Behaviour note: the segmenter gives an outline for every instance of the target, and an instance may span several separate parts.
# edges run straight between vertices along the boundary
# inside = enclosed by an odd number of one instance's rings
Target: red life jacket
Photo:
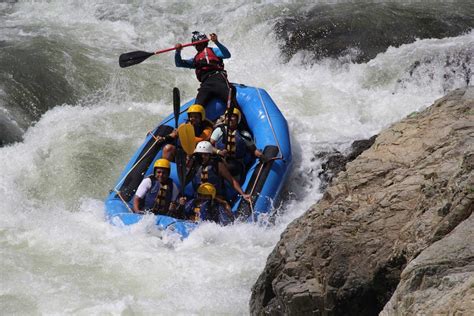
[[[216,55],[212,49],[213,48],[206,47],[201,51],[196,54],[193,61],[196,68],[195,72],[198,80],[201,82],[205,74],[211,71],[217,71],[224,70],[224,65],[223,60]]]

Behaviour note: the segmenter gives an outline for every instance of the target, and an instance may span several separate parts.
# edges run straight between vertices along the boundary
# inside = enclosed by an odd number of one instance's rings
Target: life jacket
[[[227,133],[228,129],[225,125],[223,125],[219,127],[222,132],[222,136],[216,143],[216,148],[220,150],[226,149],[230,158],[241,160],[243,160],[247,153],[247,147],[244,138],[249,137],[246,135],[244,136],[239,130],[235,130]]]
[[[221,213],[224,213],[223,206],[215,201],[206,200],[200,203],[196,197],[194,199],[188,202],[186,206],[186,213],[189,219],[195,221],[212,221],[218,223],[220,223]]]
[[[205,166],[201,165],[197,168],[194,176],[192,182],[194,190],[196,191],[200,184],[207,182],[211,183],[215,186],[217,195],[224,195],[224,190],[223,181],[219,174],[218,170],[218,166],[219,160],[211,158],[210,163]]]
[[[212,131],[213,127],[213,123],[210,121],[206,119],[202,121],[201,122],[198,126],[193,125],[194,130],[195,134],[196,137],[200,137],[203,132],[206,128],[211,128]]]
[[[160,214],[164,215],[168,214],[170,205],[172,198],[173,188],[173,184],[172,179],[168,178],[165,184],[161,184],[154,176],[150,176],[152,183],[150,190],[146,193],[144,201],[144,205],[145,209],[152,211],[155,215]]]
[[[202,82],[206,73],[213,71],[220,71],[224,70],[224,64],[222,58],[219,58],[214,52],[212,48],[206,47],[201,51],[196,54],[193,61],[195,67],[195,71],[198,81]]]

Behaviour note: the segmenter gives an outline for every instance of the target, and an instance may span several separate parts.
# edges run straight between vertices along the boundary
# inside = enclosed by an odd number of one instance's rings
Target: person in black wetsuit
[[[189,59],[182,59],[181,54],[182,44],[175,44],[176,51],[175,56],[175,65],[178,67],[194,69],[198,80],[201,82],[195,102],[196,104],[200,104],[205,107],[212,98],[217,98],[226,104],[226,108],[231,108],[238,107],[235,96],[236,92],[235,87],[229,83],[224,66],[223,60],[232,57],[227,48],[219,42],[216,33],[210,33],[210,40],[214,42],[217,47],[212,48],[208,47],[208,42],[202,43],[195,45],[197,52],[193,58]],[[204,33],[195,31],[192,37],[192,42],[208,39]]]

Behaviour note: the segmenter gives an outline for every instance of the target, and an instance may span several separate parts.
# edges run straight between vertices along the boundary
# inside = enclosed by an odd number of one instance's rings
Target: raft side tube
[[[156,137],[159,136],[164,137],[173,131],[173,128],[167,125],[159,125],[152,134],[154,137],[150,136],[137,157],[131,161],[136,165],[125,178],[122,184],[118,190],[121,196],[125,201],[129,201],[134,194],[140,182],[142,181],[147,169],[163,146],[166,141],[156,141]],[[131,170],[131,165],[130,168],[126,168]],[[118,197],[117,193],[116,197]]]
[[[265,147],[263,154],[268,160],[266,163],[260,162],[257,165],[254,169],[246,186],[245,194],[251,194],[252,200],[252,207],[250,207],[249,203],[245,201],[241,201],[237,211],[238,216],[246,218],[252,215],[252,211],[257,201],[260,197],[260,194],[275,161],[274,158],[276,158],[279,152],[278,147],[270,145]]]

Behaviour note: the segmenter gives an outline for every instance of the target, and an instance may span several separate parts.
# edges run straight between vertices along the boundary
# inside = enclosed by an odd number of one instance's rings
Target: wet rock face
[[[325,161],[322,164],[322,170],[318,176],[321,181],[321,186],[320,188],[322,191],[326,189],[327,185],[331,183],[333,178],[340,172],[346,170],[346,164],[351,161],[358,157],[362,152],[371,147],[375,140],[377,135],[373,135],[370,139],[364,140],[357,140],[352,143],[348,154],[344,154],[338,151],[321,153],[316,157]]]
[[[448,303],[458,304],[462,308],[470,287],[464,283],[473,278],[472,264],[454,264],[459,257],[461,262],[472,262],[474,255],[472,248],[464,247],[458,251],[453,247],[445,251],[438,243],[448,242],[448,238],[474,240],[467,230],[456,230],[457,226],[472,215],[474,194],[474,87],[462,90],[456,90],[424,111],[405,119],[379,134],[371,147],[346,166],[346,170],[339,173],[327,190],[322,199],[302,216],[289,225],[275,248],[268,258],[266,267],[253,287],[250,308],[251,314],[290,315],[375,315],[381,312],[389,300],[391,305],[384,310],[388,315],[411,314],[424,309],[408,309],[416,298],[429,296],[429,286],[440,287],[433,280],[447,277],[446,292],[455,288],[456,294],[448,295],[443,289],[442,293],[453,300]],[[452,264],[443,265],[446,261],[437,261],[436,258],[450,257]],[[430,268],[418,262],[418,258],[430,261]],[[456,273],[465,274],[463,278],[448,277]],[[435,250],[427,251],[436,246]]]
[[[445,2],[441,1],[435,2],[411,1],[403,3],[370,1],[366,2],[347,2],[328,4],[315,4],[310,10],[306,6],[296,12],[292,12],[275,24],[276,35],[284,40],[282,51],[288,59],[302,49],[312,53],[315,60],[327,57],[338,57],[350,55],[353,62],[366,62],[385,50],[390,46],[398,47],[403,44],[412,43],[417,39],[430,38],[440,38],[460,35],[474,27],[472,16],[474,9],[472,2],[467,1]]]
[[[418,315],[422,314],[429,315],[470,315],[474,310],[474,217],[472,214],[469,218],[456,227],[452,233],[424,250],[419,256],[408,265],[402,273],[400,283],[391,299],[382,312],[382,316],[407,314],[412,315]]]

